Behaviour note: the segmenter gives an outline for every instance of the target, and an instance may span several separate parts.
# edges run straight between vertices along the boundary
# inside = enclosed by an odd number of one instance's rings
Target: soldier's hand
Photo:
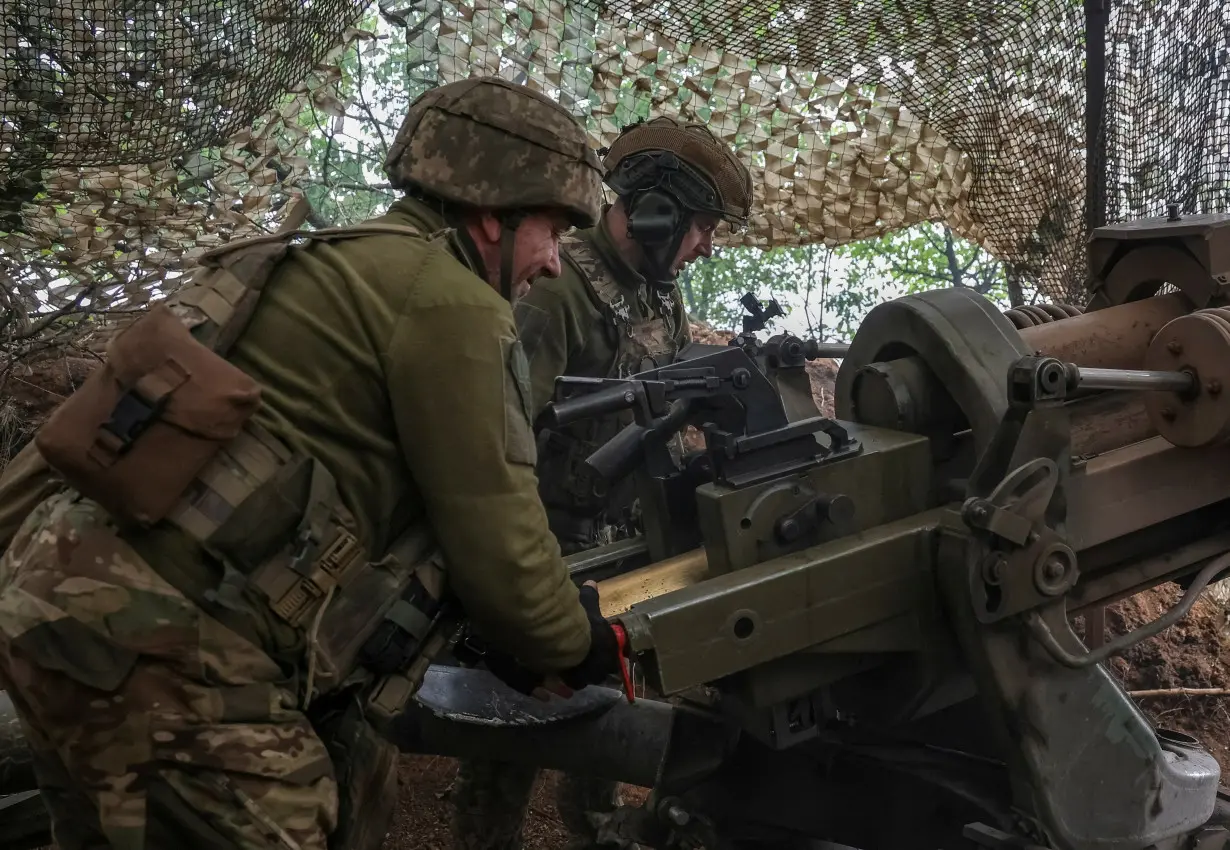
[[[487,647],[483,657],[484,666],[500,680],[511,688],[525,695],[530,695],[543,684],[543,675],[526,668],[509,655]]]
[[[588,580],[579,590],[580,602],[588,615],[591,632],[591,645],[586,658],[578,665],[561,673],[559,678],[569,687],[578,690],[592,684],[600,684],[620,671],[620,647],[612,626],[602,615],[596,583]]]
[[[571,697],[574,691],[566,685],[555,675],[545,675],[533,671],[523,666],[510,655],[489,648],[484,652],[483,662],[489,671],[512,689],[545,702],[550,700],[552,694],[565,698]]]

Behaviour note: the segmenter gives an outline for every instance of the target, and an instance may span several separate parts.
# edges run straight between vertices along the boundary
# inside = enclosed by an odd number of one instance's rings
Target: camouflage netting
[[[775,0],[757,4],[719,0],[493,3],[488,0],[383,0],[379,20],[403,42],[405,99],[429,85],[473,74],[497,73],[546,90],[587,120],[596,146],[608,142],[622,125],[652,111],[708,121],[752,162],[759,212],[745,233],[724,235],[727,242],[767,247],[805,242],[846,243],[922,221],[945,221],[1057,300],[1071,299],[1083,286],[1084,145],[1083,12],[1080,0],[879,0]],[[5,5],[0,90],[0,277],[6,352],[14,356],[56,340],[78,341],[104,318],[135,310],[174,280],[199,252],[222,241],[278,226],[307,183],[306,136],[355,118],[339,97],[339,55],[368,34],[353,30],[366,6],[357,0],[127,0],[42,2]],[[1226,13],[1216,4],[1174,0],[1117,0],[1111,20],[1108,113],[1110,216],[1158,214],[1170,198],[1193,210],[1219,206],[1226,191],[1228,101],[1220,50]],[[395,126],[398,116],[365,109],[373,124]],[[372,166],[383,152],[368,146],[358,152]]]
[[[1230,21],[1230,4],[1216,0],[1114,0],[1108,35],[1106,130],[1108,215],[1111,221],[1163,214],[1166,201],[1179,203],[1184,212],[1230,211]]]

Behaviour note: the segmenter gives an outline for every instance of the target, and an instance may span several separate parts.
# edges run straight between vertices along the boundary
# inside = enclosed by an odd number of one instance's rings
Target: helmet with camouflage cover
[[[496,77],[473,77],[431,89],[413,102],[383,165],[394,189],[420,191],[455,204],[500,211],[552,208],[564,210],[575,227],[592,227],[600,216],[602,167],[581,125],[560,104],[528,88]]]
[[[670,268],[695,215],[710,214],[738,228],[746,226],[752,202],[752,183],[749,169],[705,125],[681,122],[664,116],[626,126],[603,154],[607,173],[605,182],[620,198],[629,219],[629,236],[642,246],[647,275],[662,281],[671,277]]]
[[[668,152],[678,161],[680,171],[704,184],[703,188],[690,186],[691,180],[681,180],[667,168],[667,180],[680,196],[680,200],[693,211],[711,213],[737,226],[745,226],[751,210],[752,184],[750,172],[729,147],[724,144],[703,124],[685,123],[663,116],[647,121],[639,121],[624,128],[605,153],[603,163],[607,169],[607,184],[622,197],[661,175],[641,174],[652,170],[643,165],[648,162],[656,162],[661,173],[664,160],[669,163],[671,158],[660,155]]]

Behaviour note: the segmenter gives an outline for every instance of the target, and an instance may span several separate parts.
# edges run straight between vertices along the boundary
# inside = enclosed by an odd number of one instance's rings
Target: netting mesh
[[[0,330],[7,355],[83,335],[164,291],[202,249],[278,225],[295,197],[312,197],[311,224],[346,223],[348,213],[335,200],[343,185],[360,184],[369,202],[346,206],[350,213],[371,213],[390,200],[378,169],[384,142],[411,98],[430,85],[478,74],[498,74],[545,91],[585,119],[597,148],[635,118],[664,113],[707,122],[751,164],[758,207],[746,232],[722,235],[727,243],[768,247],[806,243],[844,244],[924,221],[944,222],[1055,300],[1078,300],[1084,283],[1084,13],[1081,0],[765,0],[618,0],[600,5],[589,0],[383,0],[363,22],[393,36],[380,48],[397,56],[395,72],[345,64],[356,40],[371,48],[374,40],[353,28],[367,5],[359,0],[188,0],[184,3],[4,0],[0,86]],[[1200,212],[1224,206],[1230,139],[1224,53],[1229,13],[1219,4],[1186,0],[1116,0],[1109,33],[1107,124],[1109,218],[1159,214],[1168,199]],[[395,94],[363,101],[375,80]]]
[[[1167,202],[1178,203],[1184,212],[1230,211],[1230,60],[1230,4],[1208,0],[1181,2],[1149,0],[1114,0],[1108,34],[1107,99],[1105,124],[1107,157],[1106,180],[1107,214],[1112,221],[1162,214]]]
[[[842,243],[872,237],[921,221],[945,221],[1057,297],[1079,286],[1073,261],[1080,248],[1083,180],[1083,96],[1079,42],[1084,20],[1079,4],[1068,2],[859,2],[828,0],[755,4],[725,0],[677,0],[643,3],[615,0],[597,12],[583,3],[535,3],[509,15],[499,4],[426,2],[419,4],[420,22],[435,14],[442,21],[434,38],[427,27],[418,39],[442,82],[475,73],[504,73],[558,95],[583,116],[603,143],[645,109],[706,122],[751,161],[759,211],[740,243],[764,247],[805,242]]]
[[[113,2],[37,0],[6,4],[3,20],[3,59],[0,65],[0,147],[8,167],[18,169],[152,162],[219,142],[261,115],[334,47],[339,34],[361,14],[367,0],[210,0],[185,3],[136,0]]]

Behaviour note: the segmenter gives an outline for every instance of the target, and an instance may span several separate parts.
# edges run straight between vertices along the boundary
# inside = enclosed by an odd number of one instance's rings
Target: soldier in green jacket
[[[687,312],[675,280],[682,269],[698,258],[711,256],[714,230],[723,220],[734,227],[746,226],[752,199],[751,175],[745,165],[705,127],[662,117],[626,127],[605,154],[606,182],[618,198],[605,209],[598,225],[565,238],[562,275],[539,283],[514,307],[518,328],[530,365],[534,418],[540,414],[552,396],[556,376],[621,377],[671,362],[691,338]],[[551,527],[566,555],[596,546],[603,528],[628,526],[633,503],[630,481],[609,489],[582,462],[630,420],[628,416],[579,423],[558,431],[540,430],[538,476]],[[537,771],[520,765],[492,762],[463,763],[453,790],[455,846],[467,850],[515,850],[520,847],[524,818]],[[557,784],[556,807],[573,836],[570,848],[596,848],[595,818],[619,805],[616,783],[567,775]]]
[[[408,699],[455,602],[485,639],[503,648],[523,690],[555,676],[575,690],[617,672],[615,635],[597,611],[597,591],[571,584],[536,489],[528,371],[509,302],[538,276],[559,274],[558,239],[569,227],[593,225],[599,216],[601,166],[577,122],[549,98],[496,79],[471,79],[432,90],[414,102],[385,164],[391,183],[407,193],[386,214],[356,229],[303,234],[307,244],[291,247],[288,234],[225,246],[189,284],[115,338],[105,363],[35,437],[41,452],[71,486],[37,505],[0,560],[0,677],[24,724],[59,849],[379,849],[395,809],[395,751],[372,730],[370,710],[394,712]],[[200,469],[183,467],[212,440],[223,446]],[[192,483],[157,510],[177,475]]]

